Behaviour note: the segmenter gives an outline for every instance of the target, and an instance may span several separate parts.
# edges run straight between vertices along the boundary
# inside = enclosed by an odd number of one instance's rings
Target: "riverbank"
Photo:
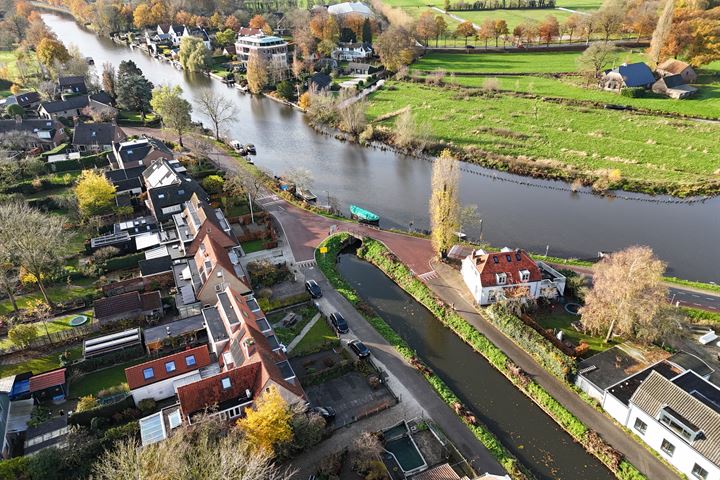
[[[429,129],[437,142],[432,153],[449,147],[460,160],[515,174],[573,182],[592,187],[594,191],[625,190],[655,195],[666,194],[681,197],[720,194],[720,151],[713,140],[720,132],[720,125],[660,117],[592,107],[567,101],[556,101],[533,95],[482,88],[473,89],[451,84],[440,86],[404,81],[391,81],[371,96],[368,113],[376,132],[376,138],[393,145],[395,136],[395,117],[409,107],[417,123]]]
[[[478,353],[484,357],[501,373],[557,422],[561,427],[614,472],[618,479],[636,479],[645,478],[639,471],[604,442],[601,437],[584,425],[511,361],[504,353],[447,306],[436,298],[422,283],[417,280],[407,268],[393,260],[394,256],[379,243],[367,238],[357,255],[372,263],[380,269],[416,300],[430,310],[439,321],[452,330]],[[318,264],[331,282],[349,301],[356,304],[360,303],[359,297],[335,270],[334,258],[339,251],[342,237],[334,236],[328,239],[323,246],[329,247],[329,251],[326,257],[318,258]],[[397,342],[389,326],[378,323],[378,320],[369,320],[380,333],[389,338],[405,356],[412,357],[412,350]]]

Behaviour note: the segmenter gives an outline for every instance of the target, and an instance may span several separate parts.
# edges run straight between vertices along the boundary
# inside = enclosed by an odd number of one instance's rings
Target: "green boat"
[[[379,216],[369,211],[359,207],[355,205],[351,205],[350,210],[353,217],[363,222],[374,223],[379,222],[380,218]]]

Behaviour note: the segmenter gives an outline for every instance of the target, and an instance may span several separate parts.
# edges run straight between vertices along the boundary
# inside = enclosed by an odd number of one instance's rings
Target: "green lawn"
[[[35,374],[42,373],[60,367],[59,357],[61,353],[57,352],[50,354],[30,359],[20,363],[10,364],[4,364],[0,365],[0,378],[7,376],[21,373],[31,371]],[[71,361],[82,357],[82,347],[75,347],[68,350],[70,353],[69,357]]]
[[[126,120],[136,122],[142,122],[142,117],[141,113],[122,110],[119,113],[119,120]],[[148,122],[155,120],[156,116],[152,113],[148,113],[145,117],[145,121]]]
[[[466,73],[549,73],[574,72],[578,71],[577,60],[582,52],[554,52],[552,53],[493,53],[471,54],[456,54],[430,53],[424,56],[412,65],[413,69],[428,71],[443,69],[447,72]],[[627,61],[642,61],[646,58],[643,54],[626,52],[619,59],[620,63]]]
[[[292,352],[292,356],[301,356],[305,354],[312,353],[321,350],[324,345],[328,347],[339,342],[339,341],[335,333],[324,319],[320,318],[300,341],[295,347]]]
[[[292,310],[297,314],[301,316],[301,320],[291,327],[284,327],[280,326],[274,327],[276,335],[282,344],[288,345],[300,332],[305,326],[314,316],[318,311],[312,304],[306,307],[298,310]],[[283,318],[290,310],[286,310],[275,313],[268,316],[268,320],[271,324],[280,322]]]
[[[521,169],[551,171],[567,179],[588,174],[591,178],[618,169],[623,185],[646,191],[671,191],[678,195],[686,194],[692,188],[712,190],[720,178],[720,146],[715,140],[720,134],[720,126],[684,120],[634,114],[579,105],[569,105],[511,94],[479,95],[472,91],[433,87],[420,84],[390,81],[389,88],[384,88],[371,95],[368,113],[370,119],[398,111],[409,106],[419,122],[427,123],[435,137],[467,151],[469,158],[488,164],[487,153],[493,154],[504,163],[511,163]],[[394,118],[390,118],[378,123],[394,128]]]
[[[125,368],[147,361],[146,357],[141,359],[135,360],[101,370],[85,375],[78,380],[73,382],[70,387],[70,396],[73,398],[89,395],[96,395],[100,390],[127,382],[124,372]]]
[[[593,85],[586,87],[585,81],[580,77],[566,77],[558,78],[534,76],[497,76],[501,90],[529,93],[546,97],[565,98],[593,102],[618,104],[665,113],[676,113],[684,115],[711,118],[720,118],[720,82],[715,81],[708,75],[700,75],[700,83],[695,86],[700,90],[693,97],[681,100],[676,100],[665,97],[633,98],[625,97],[615,93],[600,90]],[[481,87],[488,77],[482,76],[455,76],[454,84],[472,88]]]
[[[264,244],[266,240],[251,240],[253,241],[240,242],[244,252],[247,254],[263,250],[265,249]]]
[[[69,325],[69,321],[79,315],[84,315],[90,317],[89,321],[82,325],[88,325],[93,321],[93,310],[89,310],[84,312],[76,314],[73,314],[57,318],[47,322],[47,331],[51,334],[65,330],[69,330],[76,327]],[[8,348],[13,345],[8,337],[4,337],[0,342],[0,349]],[[36,322],[35,324],[38,330],[38,335],[41,336],[46,335],[45,327],[42,322]]]
[[[55,302],[64,302],[90,294],[96,291],[96,287],[92,285],[93,279],[85,279],[69,286],[65,285],[60,285],[52,286],[47,289],[49,297]],[[42,295],[38,291],[17,297],[17,301],[18,307],[22,309],[27,307],[30,302],[42,299]],[[13,311],[10,301],[6,299],[0,302],[0,315],[7,315]]]
[[[584,341],[588,344],[590,348],[584,356],[587,357],[603,351],[618,343],[613,341],[609,343],[605,343],[603,337],[595,337],[581,333],[574,329],[571,325],[572,322],[579,320],[579,316],[574,315],[564,312],[556,312],[552,313],[540,313],[532,315],[536,322],[546,329],[559,329],[563,331],[565,338],[577,345]]]

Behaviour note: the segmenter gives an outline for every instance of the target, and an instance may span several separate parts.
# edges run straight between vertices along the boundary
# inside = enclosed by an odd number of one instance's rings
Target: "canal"
[[[527,397],[485,360],[450,330],[442,325],[432,314],[394,283],[380,270],[351,253],[339,255],[338,267],[341,274],[355,289],[416,352],[420,357],[490,429],[517,458],[532,471],[537,478],[542,480],[611,479],[615,476],[594,457],[588,453]]]
[[[482,232],[484,240],[498,246],[522,247],[536,252],[545,252],[548,245],[550,255],[583,258],[594,257],[598,251],[612,251],[636,244],[649,245],[669,266],[668,274],[696,280],[720,282],[720,197],[701,203],[656,203],[641,195],[626,194],[640,200],[610,199],[584,193],[572,194],[562,182],[535,180],[492,171],[473,165],[465,165],[461,177],[461,200],[465,205],[476,204],[483,221]],[[182,72],[139,51],[134,51],[80,28],[71,18],[54,14],[42,14],[44,21],[67,45],[76,44],[84,54],[93,58],[98,72],[106,61],[117,67],[122,60],[133,60],[154,84],[180,85],[195,108],[194,118],[209,124],[199,113],[194,99],[202,90],[211,89],[233,100],[238,108],[238,115],[227,130],[226,136],[258,146],[257,164],[279,175],[295,167],[307,168],[314,176],[313,191],[322,199],[331,194],[344,209],[355,203],[379,214],[385,227],[427,229],[431,162],[338,141],[331,137],[317,134],[306,124],[303,114],[271,100],[250,96],[203,76]],[[471,238],[479,238],[480,231],[476,229],[467,232]]]

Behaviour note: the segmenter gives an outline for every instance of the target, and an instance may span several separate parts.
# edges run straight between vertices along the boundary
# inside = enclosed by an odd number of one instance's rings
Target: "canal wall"
[[[647,478],[601,438],[596,432],[592,431],[519,368],[495,345],[440,300],[421,282],[382,244],[370,239],[365,239],[363,246],[358,252],[358,256],[371,263],[382,271],[401,288],[427,309],[444,325],[452,330],[457,336],[485,358],[496,369],[554,420],[561,427],[590,453],[596,457],[604,464],[621,480],[638,480]],[[408,359],[412,359],[414,355],[409,346],[379,317],[364,312],[370,323]],[[348,300],[357,305],[362,305],[358,296],[344,281],[334,269],[334,263],[318,260],[318,264],[328,278]],[[464,406],[448,403],[463,416],[467,411]],[[336,243],[334,250],[327,257],[334,258],[339,251]],[[324,242],[323,246],[332,246],[328,240],[339,237],[334,236]],[[507,458],[497,458],[502,462],[514,463]],[[471,419],[460,417],[471,427]],[[438,393],[445,398],[439,389]],[[424,374],[429,375],[420,368]],[[361,311],[367,310],[361,307]]]

